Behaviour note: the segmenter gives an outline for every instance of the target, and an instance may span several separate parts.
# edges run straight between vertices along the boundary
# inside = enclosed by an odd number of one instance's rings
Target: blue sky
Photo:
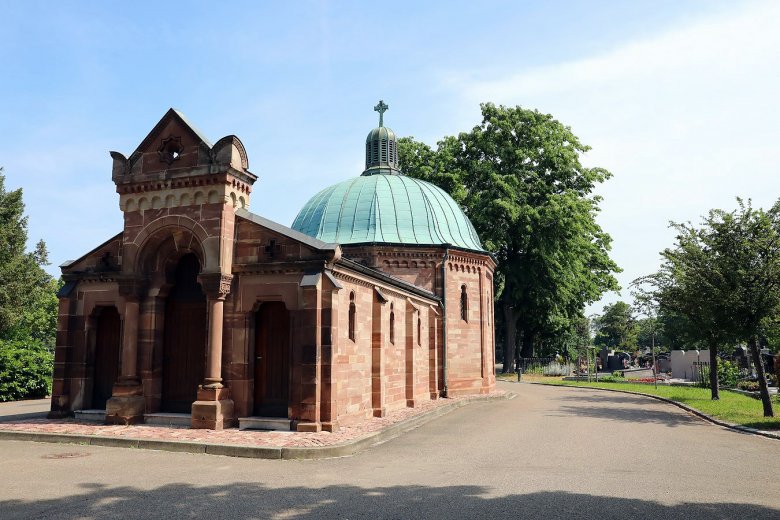
[[[123,224],[111,178],[110,149],[129,155],[170,106],[181,110],[212,142],[227,134],[237,134],[248,150],[250,169],[259,176],[249,209],[288,226],[309,197],[325,186],[361,173],[364,135],[377,123],[372,108],[381,97],[391,106],[384,121],[401,136],[411,135],[432,145],[443,136],[467,130],[479,122],[479,101],[536,108],[554,115],[594,148],[584,162],[609,168],[616,176],[598,190],[604,199],[600,223],[615,238],[613,256],[626,271],[619,276],[622,285],[657,268],[659,251],[673,242],[667,221],[697,220],[711,207],[732,208],[737,194],[766,207],[780,197],[780,158],[777,154],[780,78],[780,9],[776,2],[656,1],[619,2],[266,2],[4,2],[0,11],[0,165],[5,166],[6,188],[24,187],[31,243],[42,237],[50,248],[53,275],[62,261],[75,258],[121,230]],[[620,296],[611,294],[589,308],[589,313]]]

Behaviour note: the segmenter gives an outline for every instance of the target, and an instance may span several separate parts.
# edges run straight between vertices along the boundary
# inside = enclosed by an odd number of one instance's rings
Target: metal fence
[[[516,370],[521,371],[525,374],[536,374],[548,376],[568,376],[574,371],[575,367],[574,363],[564,360],[559,357],[534,357],[530,358],[519,358],[516,362]]]
[[[733,373],[729,374],[723,374],[719,379],[719,386],[725,388],[736,388],[739,382],[750,380],[755,378],[755,372],[753,366],[744,367],[734,364],[732,367]],[[698,387],[710,388],[710,362],[694,362],[692,365],[692,379],[697,382]],[[723,362],[723,360],[719,360],[719,364]]]

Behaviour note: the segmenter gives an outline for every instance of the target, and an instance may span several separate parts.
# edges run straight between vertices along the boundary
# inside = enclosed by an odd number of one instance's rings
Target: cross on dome
[[[384,112],[388,110],[389,106],[385,104],[383,100],[380,100],[379,102],[374,108],[375,111],[379,112],[380,116],[379,123],[379,127],[383,127],[383,116]]]

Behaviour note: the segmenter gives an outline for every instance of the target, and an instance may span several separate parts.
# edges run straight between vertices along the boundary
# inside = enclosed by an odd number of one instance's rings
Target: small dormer
[[[213,145],[177,110],[170,109],[128,158],[118,152],[110,152],[113,162],[112,176],[120,196],[120,207],[124,212],[143,211],[154,209],[184,207],[196,205],[221,203],[231,205],[235,208],[248,208],[251,189],[257,177],[248,170],[248,159],[244,146],[236,136],[232,135],[222,138]]]

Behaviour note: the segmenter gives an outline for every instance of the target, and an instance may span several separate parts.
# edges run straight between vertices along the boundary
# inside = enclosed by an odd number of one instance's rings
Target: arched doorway
[[[174,284],[167,298],[165,307],[161,408],[162,412],[189,413],[193,402],[196,398],[198,385],[203,383],[206,346],[207,307],[205,294],[197,280],[200,264],[196,256],[190,253],[181,258],[175,270]]]
[[[259,308],[256,314],[255,330],[254,395],[254,415],[268,417],[288,417],[290,350],[290,323],[289,314],[283,302],[264,302]]]
[[[120,316],[115,306],[99,308],[96,319],[95,341],[93,365],[92,409],[105,409],[107,400],[112,396],[113,386],[119,374],[120,352]]]

